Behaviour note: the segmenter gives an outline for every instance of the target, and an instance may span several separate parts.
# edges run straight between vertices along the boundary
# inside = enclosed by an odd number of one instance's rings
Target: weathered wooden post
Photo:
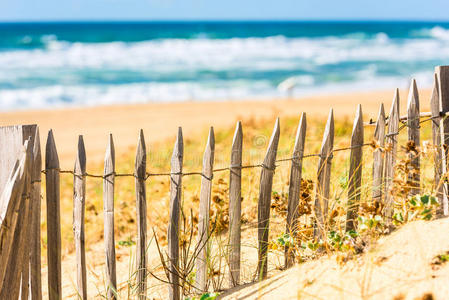
[[[169,284],[169,300],[180,300],[181,298],[179,284],[179,222],[182,187],[182,177],[183,155],[183,143],[182,128],[179,127],[177,136],[171,160],[170,192],[170,207],[168,233],[167,235],[168,239],[168,269],[170,286]]]
[[[210,232],[209,231],[210,207],[213,170],[215,144],[215,140],[213,127],[211,127],[209,133],[208,139],[204,153],[201,183],[199,216],[198,225],[198,241],[197,248],[199,252],[196,261],[196,267],[197,271],[196,276],[197,288],[202,292],[207,291],[207,283],[208,279],[207,275],[209,255],[208,242]]]
[[[147,226],[146,219],[147,215],[146,208],[147,210],[146,199],[146,188],[145,184],[146,174],[146,148],[143,130],[140,130],[135,162],[135,175],[136,203],[137,225],[136,263],[137,271],[137,282],[138,286],[137,290],[138,294],[138,298],[142,300],[146,299],[146,278],[147,274],[146,263],[146,238]]]
[[[74,181],[73,186],[74,190],[73,197],[74,204],[73,213],[73,226],[77,267],[77,285],[79,298],[84,300],[87,299],[86,265],[85,248],[85,213],[86,191],[86,155],[84,143],[82,134],[80,135],[78,141],[78,146],[77,155],[74,168]]]
[[[262,166],[260,181],[260,188],[258,206],[258,274],[259,280],[265,279],[267,275],[268,251],[269,222],[270,216],[271,198],[273,178],[275,168],[275,164],[280,134],[279,117],[276,121],[273,131]]]
[[[334,124],[333,109],[331,109],[329,115],[323,136],[322,146],[321,147],[317,173],[317,181],[315,202],[314,209],[315,216],[314,229],[314,239],[324,239],[326,235],[328,210],[328,203],[330,192],[330,185],[331,167],[333,154],[334,134]]]
[[[237,122],[232,145],[230,171],[229,198],[229,243],[230,247],[229,252],[229,259],[230,281],[231,286],[236,286],[239,284],[240,276],[241,230],[241,177],[242,155],[242,142],[243,138],[241,122]]]
[[[418,90],[416,85],[416,81],[417,80],[413,79],[411,84],[409,93],[408,97],[407,112],[408,140],[410,148],[409,150],[410,168],[408,174],[408,183],[410,187],[409,195],[412,196],[420,193],[420,155],[419,151],[420,143],[420,120],[419,97]]]
[[[373,190],[372,192],[374,204],[377,210],[382,207],[383,199],[383,179],[384,165],[384,157],[383,153],[385,145],[385,132],[386,122],[385,115],[384,106],[385,105],[381,104],[375,128],[374,135],[374,140],[375,148],[373,152]],[[381,213],[378,210],[377,213]]]
[[[290,177],[289,187],[288,202],[287,217],[286,232],[291,236],[295,238],[297,234],[296,229],[299,215],[298,212],[302,174],[302,165],[306,133],[307,122],[305,113],[303,113],[300,120],[296,135],[292,158]],[[294,265],[295,261],[295,253],[287,245],[285,248],[285,267],[288,268]]]
[[[104,240],[105,244],[106,266],[107,294],[107,299],[117,299],[116,266],[115,244],[114,227],[114,195],[115,173],[115,151],[112,134],[110,134],[106,151],[104,163],[103,193],[104,215]]]

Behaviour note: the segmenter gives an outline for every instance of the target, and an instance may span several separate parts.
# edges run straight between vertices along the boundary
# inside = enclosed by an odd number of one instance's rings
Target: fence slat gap
[[[361,104],[359,104],[354,122],[351,139],[350,164],[348,179],[348,199],[346,223],[346,231],[356,230],[356,225],[358,214],[358,210],[360,202],[361,196],[362,167],[363,166],[362,162],[364,138],[363,117]]]
[[[258,276],[259,280],[265,279],[267,275],[268,251],[268,247],[269,225],[273,177],[275,169],[275,163],[280,134],[279,118],[277,118],[270,141],[269,142],[266,154],[263,163],[260,180],[260,188],[258,204]]]
[[[52,129],[50,130],[47,137],[45,164],[46,174],[46,194],[47,216],[47,250],[48,272],[48,285],[49,299],[52,300],[62,299],[61,280],[61,238],[60,215],[60,180],[59,161]]]
[[[441,120],[440,115],[439,96],[438,85],[438,78],[436,73],[434,73],[434,81],[431,95],[430,104],[431,113],[432,119],[432,139],[433,147],[434,169],[434,189],[436,192],[437,198],[440,204],[437,210],[437,216],[443,216],[443,193],[442,170],[442,160],[441,141],[440,124]]]
[[[292,156],[293,157],[291,165],[290,179],[289,183],[288,204],[287,214],[286,233],[295,239],[297,233],[297,229],[299,214],[299,203],[301,186],[302,172],[302,163],[303,159],[307,124],[306,114],[302,113],[298,127],[295,140],[294,148]],[[284,264],[286,269],[293,266],[295,261],[295,256],[294,251],[287,246],[285,248],[285,260]]]
[[[197,271],[196,276],[197,288],[202,292],[207,291],[208,286],[207,281],[208,283],[207,273],[209,262],[209,254],[210,254],[208,242],[210,232],[209,227],[211,194],[214,158],[215,144],[214,130],[211,126],[203,158],[203,162],[201,182],[200,200],[200,204],[198,224],[198,242],[197,247],[198,251],[198,255],[196,259],[196,267]]]
[[[86,191],[86,155],[83,137],[81,134],[78,139],[78,147],[76,159],[75,161],[73,182],[74,191],[73,195],[74,207],[74,213],[73,225],[75,245],[77,269],[77,285],[79,297],[81,299],[87,299],[86,263],[85,250],[85,213]]]
[[[241,232],[241,177],[242,155],[243,135],[241,121],[237,122],[233,140],[231,153],[230,170],[229,197],[229,243],[230,247],[229,252],[229,259],[230,281],[231,286],[236,286],[239,284],[240,278]]]
[[[380,107],[375,129],[374,134],[374,140],[375,148],[373,152],[373,188],[372,192],[374,204],[376,209],[376,213],[380,214],[381,212],[379,211],[382,205],[383,201],[383,193],[382,189],[383,185],[384,159],[383,150],[385,146],[385,129],[386,125],[385,112],[383,102]]]
[[[170,284],[169,287],[169,299],[174,300],[180,300],[179,277],[178,269],[179,265],[179,227],[180,207],[182,187],[182,181],[183,151],[183,141],[182,128],[179,126],[177,136],[171,160],[170,190],[170,203],[169,222],[167,238],[168,238],[168,266],[169,280]]]
[[[320,238],[325,239],[327,227],[328,204],[330,189],[330,185],[331,167],[333,154],[334,134],[334,122],[333,109],[330,109],[329,115],[323,136],[322,144],[319,156],[319,160],[317,174],[317,182],[314,209],[315,216],[314,227],[314,237],[316,241]]]
[[[449,112],[449,66],[438,66],[435,70],[437,77],[438,85],[439,105],[440,113],[445,114]],[[442,148],[442,174],[446,174],[449,170],[449,118],[446,116],[440,119],[440,133],[441,137],[440,140]],[[443,187],[443,200],[442,204],[443,208],[443,215],[445,216],[449,215],[449,206],[448,201],[449,187],[447,178],[445,177]]]
[[[420,121],[419,96],[415,78],[412,81],[408,97],[407,111],[408,143],[408,154],[410,161],[408,173],[408,185],[410,188],[409,195],[415,195],[420,193],[420,125]]]
[[[389,116],[388,133],[386,138],[385,153],[385,173],[384,177],[385,183],[385,192],[384,215],[387,220],[387,224],[391,225],[391,220],[393,212],[393,198],[392,191],[394,174],[394,170],[396,163],[397,143],[397,139],[399,127],[399,91],[397,88],[393,99]]]
[[[115,247],[114,226],[114,195],[115,173],[115,149],[112,134],[109,134],[108,144],[105,155],[104,166],[103,193],[104,215],[104,238],[105,244],[106,266],[107,299],[117,299],[116,263]]]
[[[136,198],[136,208],[137,230],[136,257],[137,279],[137,283],[138,287],[137,291],[139,299],[146,300],[146,286],[147,268],[146,263],[147,261],[146,256],[147,224],[146,220],[147,216],[146,191],[145,179],[146,175],[146,161],[147,159],[146,148],[143,130],[141,128],[139,135],[135,163],[135,172],[136,176],[135,180]]]

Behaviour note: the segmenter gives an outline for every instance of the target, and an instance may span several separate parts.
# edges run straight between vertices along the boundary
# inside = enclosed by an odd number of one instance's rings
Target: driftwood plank
[[[434,75],[434,82],[431,95],[430,104],[432,120],[432,135],[434,163],[434,188],[436,192],[437,198],[440,204],[437,210],[437,216],[443,216],[443,192],[442,169],[442,158],[441,139],[440,124],[441,120],[440,115],[439,99],[438,82],[438,78],[436,72]]]
[[[410,150],[409,155],[410,162],[408,174],[408,185],[410,186],[410,190],[409,195],[415,195],[420,193],[420,156],[419,152],[420,142],[420,119],[419,112],[420,114],[419,103],[419,96],[415,78],[413,79],[411,84],[409,93],[408,97],[407,112],[408,141]]]
[[[305,142],[307,122],[305,113],[303,113],[300,120],[296,135],[292,158],[289,186],[287,216],[286,231],[291,237],[296,237],[297,233],[297,229],[296,229],[299,216],[298,211],[302,174],[302,163],[303,159]],[[285,248],[285,261],[284,263],[286,268],[293,266],[295,261],[295,254],[287,245]]]
[[[384,107],[383,102],[380,107],[375,129],[374,134],[374,140],[375,148],[373,152],[373,188],[372,192],[374,204],[378,213],[380,213],[380,208],[382,207],[383,199],[383,181],[384,163],[384,159],[383,150],[385,146],[385,133],[386,123]]]
[[[314,212],[315,213],[314,232],[314,238],[316,239],[325,238],[327,227],[328,203],[330,190],[330,185],[331,167],[333,154],[334,134],[334,122],[333,109],[331,109],[329,115],[323,137],[322,145],[321,147],[317,173],[317,182]]]
[[[30,291],[31,299],[36,300],[42,299],[41,267],[41,231],[40,227],[41,217],[41,176],[42,162],[39,130],[37,126],[34,137],[32,170],[31,177],[31,189],[32,217],[31,229],[30,252]]]
[[[241,122],[239,121],[236,126],[232,145],[230,171],[229,198],[229,245],[230,243],[229,256],[230,282],[231,286],[238,286],[240,279],[240,274],[241,232],[241,177],[242,155],[243,134]]]
[[[259,280],[265,279],[267,275],[268,250],[269,225],[271,202],[273,177],[275,169],[275,164],[280,134],[279,118],[277,118],[262,166],[260,181],[260,187],[258,205],[258,274]]]
[[[362,162],[364,138],[363,117],[361,104],[359,104],[354,122],[351,139],[350,165],[348,177],[348,204],[346,222],[346,231],[356,230],[356,226],[361,195],[362,167]]]
[[[170,285],[169,286],[169,299],[173,300],[177,300],[181,299],[179,285],[179,275],[178,271],[179,259],[179,224],[180,210],[182,186],[182,176],[183,154],[183,143],[182,128],[179,127],[177,136],[171,160],[170,192],[170,207],[168,233],[167,235],[168,239],[168,268]]]
[[[115,149],[112,134],[110,134],[106,151],[104,163],[103,197],[104,205],[104,239],[105,243],[106,265],[107,295],[108,299],[117,299],[116,263],[115,246],[114,223],[114,195],[115,173]]]
[[[387,223],[390,224],[393,212],[393,199],[392,190],[394,175],[395,174],[394,169],[396,164],[397,144],[397,140],[399,125],[399,91],[400,90],[396,89],[392,104],[388,121],[388,132],[386,138],[386,142],[385,149],[386,147],[385,160],[385,173],[384,177],[385,183],[385,195],[384,214],[387,219]]]
[[[449,66],[438,66],[435,70],[437,75],[438,83],[439,103],[440,113],[445,114],[449,112]],[[449,118],[446,116],[440,119],[440,126],[441,136],[440,140],[442,147],[442,174],[446,174],[449,170]],[[448,200],[449,188],[448,183],[446,178],[443,185],[443,200],[442,204],[443,208],[443,215],[445,216],[449,215],[449,209]]]
[[[146,209],[147,209],[146,202],[146,188],[145,184],[146,172],[146,161],[147,157],[146,152],[146,148],[143,130],[140,130],[135,162],[135,176],[136,174],[135,182],[136,196],[137,230],[136,256],[137,278],[138,289],[137,290],[139,299],[146,299],[146,278],[147,274],[146,265],[146,241],[147,225],[146,220],[147,216]]]
[[[54,138],[52,130],[50,130],[47,137],[45,164],[46,174],[46,194],[47,216],[47,250],[48,272],[48,285],[49,299],[52,300],[62,299],[61,282],[61,238],[60,215],[60,180],[59,161]]]
[[[209,255],[210,254],[208,242],[210,232],[209,229],[210,209],[211,193],[213,173],[215,143],[214,130],[211,126],[209,133],[208,139],[204,153],[203,161],[200,198],[200,204],[198,226],[198,241],[197,248],[199,252],[196,261],[196,278],[197,288],[202,292],[207,291],[208,286],[207,282],[208,280],[207,275]]]
[[[75,246],[77,270],[77,279],[78,297],[81,299],[87,299],[86,272],[85,241],[85,213],[86,191],[86,155],[84,143],[82,134],[80,135],[78,141],[78,149],[74,169],[74,181],[73,185],[74,189],[73,198],[74,203],[73,222],[73,226]]]

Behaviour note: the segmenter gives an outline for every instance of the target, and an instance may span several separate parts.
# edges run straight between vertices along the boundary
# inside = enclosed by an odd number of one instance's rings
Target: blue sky
[[[219,20],[292,19],[299,20],[312,19],[316,20],[329,19],[336,20],[353,19],[362,20],[366,19],[385,20],[449,20],[449,0],[443,0],[189,0],[49,0],[0,0],[0,21],[14,21],[33,20],[37,21],[56,20],[199,20]]]

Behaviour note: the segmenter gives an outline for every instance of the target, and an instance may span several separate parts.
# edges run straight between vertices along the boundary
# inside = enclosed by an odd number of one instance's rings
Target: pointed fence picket
[[[420,119],[419,98],[417,86],[414,78],[410,87],[407,109],[407,117],[408,139],[408,151],[410,162],[408,176],[408,184],[410,188],[409,195],[412,196],[420,193],[420,154],[419,150],[420,142]]]
[[[383,202],[383,191],[382,193],[384,179],[383,175],[384,169],[384,157],[383,150],[385,146],[385,133],[386,121],[385,116],[384,105],[381,103],[374,133],[374,137],[373,142],[374,142],[373,161],[373,185],[372,192],[374,204],[378,211]]]

